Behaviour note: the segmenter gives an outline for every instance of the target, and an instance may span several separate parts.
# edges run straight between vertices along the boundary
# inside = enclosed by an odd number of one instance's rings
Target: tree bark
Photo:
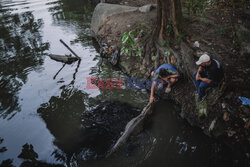
[[[168,25],[172,25],[173,30],[174,34],[173,33],[174,37],[175,37],[179,35],[179,31],[181,28],[182,15],[181,4],[180,0],[158,0],[157,23],[156,34],[157,32],[160,41],[163,41],[166,37],[170,35],[171,34],[166,34],[167,26]]]

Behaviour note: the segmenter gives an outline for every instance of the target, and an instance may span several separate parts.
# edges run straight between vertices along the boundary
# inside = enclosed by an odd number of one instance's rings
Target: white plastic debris
[[[209,131],[212,131],[214,129],[216,121],[216,119],[214,119],[211,123],[209,129]]]
[[[197,41],[195,41],[194,46],[195,47],[199,48],[200,47],[200,43]]]

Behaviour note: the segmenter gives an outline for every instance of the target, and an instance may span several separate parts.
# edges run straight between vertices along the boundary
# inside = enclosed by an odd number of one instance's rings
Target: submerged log
[[[152,112],[151,111],[152,108],[150,103],[148,103],[146,107],[144,107],[143,111],[138,116],[134,118],[130,121],[127,124],[125,128],[124,132],[120,138],[117,141],[114,146],[110,150],[106,156],[107,157],[108,157],[119,149],[128,139],[131,135],[134,135],[139,133],[143,128],[143,123],[147,115],[148,115]]]
[[[66,63],[71,63],[75,61],[80,60],[76,57],[72,57],[65,55],[61,55],[49,54],[48,56],[52,59],[58,61]]]

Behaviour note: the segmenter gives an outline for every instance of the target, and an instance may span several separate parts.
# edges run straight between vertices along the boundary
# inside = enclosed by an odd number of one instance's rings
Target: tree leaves
[[[121,54],[129,55],[129,56],[133,55],[141,57],[142,55],[143,48],[139,46],[136,46],[136,42],[135,38],[137,34],[138,33],[134,30],[132,30],[128,32],[124,32],[122,36],[122,41]]]

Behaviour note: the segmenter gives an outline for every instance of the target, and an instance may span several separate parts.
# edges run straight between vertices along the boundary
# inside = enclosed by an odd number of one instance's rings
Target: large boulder
[[[155,4],[149,4],[139,7],[135,7],[122,5],[103,3],[99,3],[96,7],[93,14],[91,24],[91,33],[92,37],[95,37],[99,35],[110,35],[110,33],[108,32],[100,33],[100,29],[104,27],[104,28],[108,29],[111,28],[112,30],[116,30],[121,32],[125,31],[126,27],[130,28],[129,27],[138,23],[141,22],[145,23],[147,25],[152,22],[152,18],[154,21],[156,12],[150,13],[158,6]],[[107,21],[108,23],[113,26],[109,27],[107,25]],[[119,24],[121,26],[116,26]]]
[[[97,35],[99,29],[103,24],[106,18],[117,14],[125,13],[130,12],[137,11],[138,9],[137,7],[133,7],[121,5],[113,4],[103,3],[99,3],[96,7],[93,14],[91,24],[91,29],[92,33],[91,33],[93,37]]]

